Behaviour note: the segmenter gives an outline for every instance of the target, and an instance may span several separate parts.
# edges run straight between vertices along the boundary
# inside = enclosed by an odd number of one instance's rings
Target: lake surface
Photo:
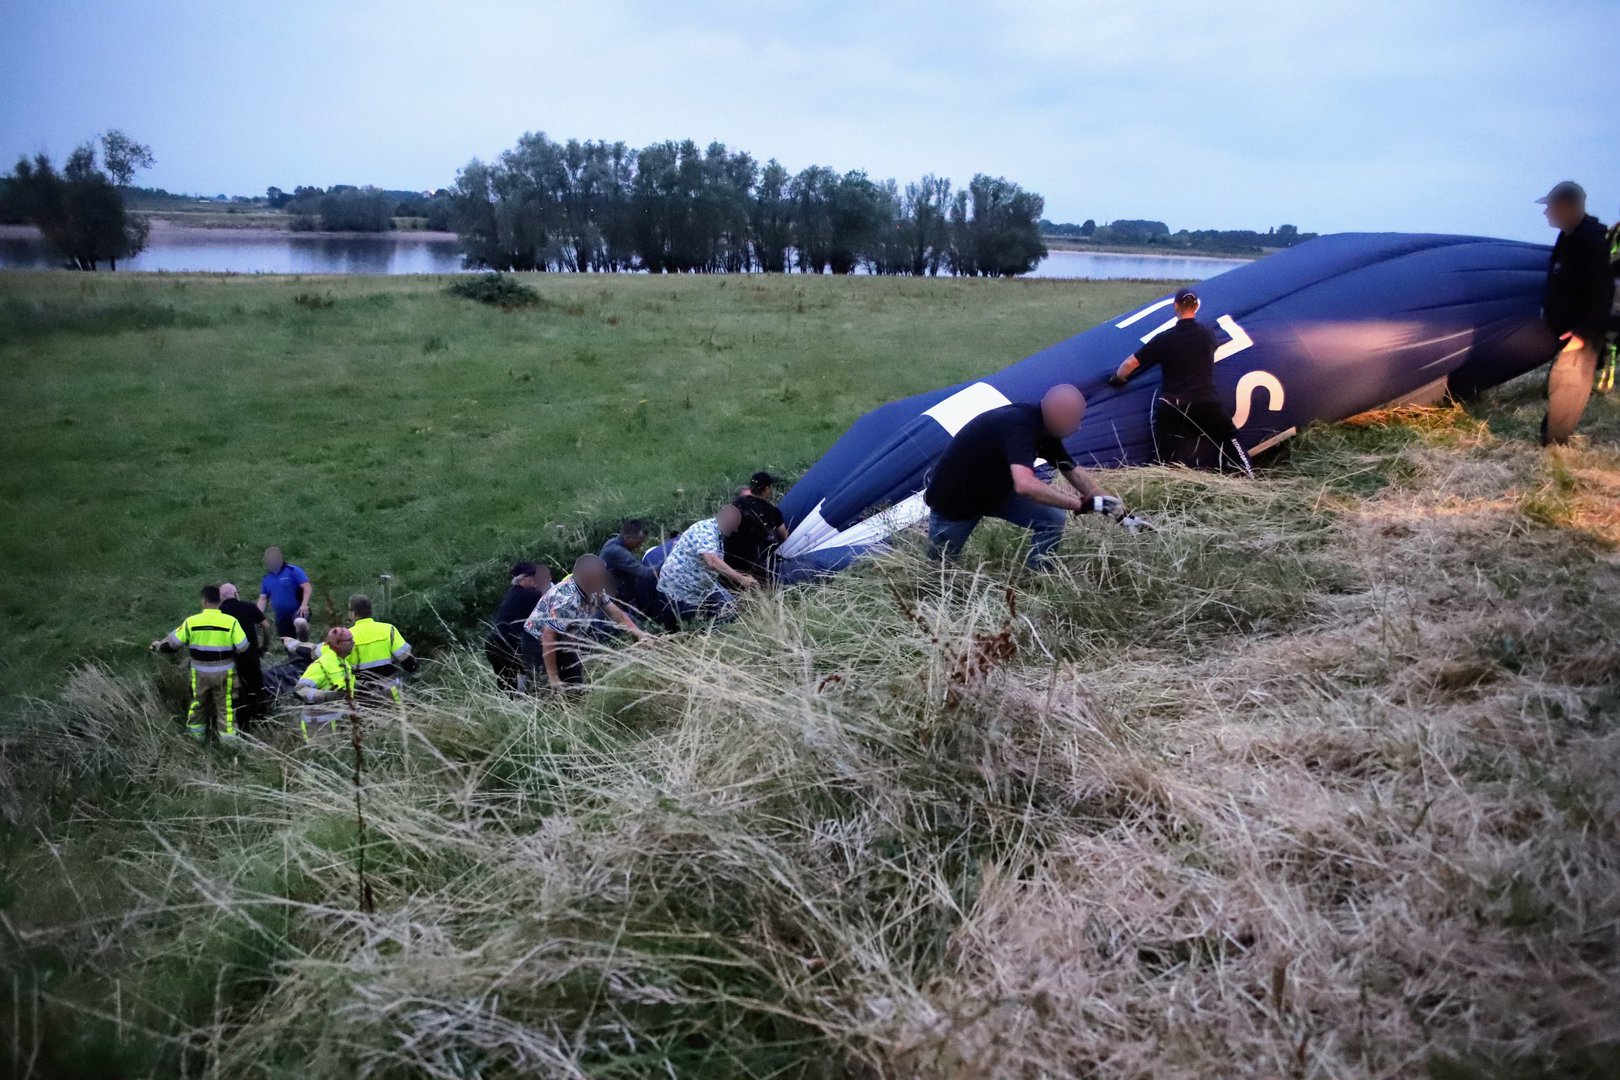
[[[155,221],[149,248],[138,256],[120,263],[119,270],[180,272],[185,271],[288,274],[443,274],[463,271],[455,235],[443,233],[394,233],[383,235],[303,235],[265,230],[202,229],[171,226]],[[1248,260],[1193,257],[1054,251],[1028,276],[1041,278],[1203,280],[1243,264]],[[0,231],[0,268],[52,268],[61,264],[32,230],[9,228]]]

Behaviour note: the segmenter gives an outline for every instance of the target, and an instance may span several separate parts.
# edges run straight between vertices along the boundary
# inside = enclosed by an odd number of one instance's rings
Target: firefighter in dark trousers
[[[211,719],[216,737],[221,743],[233,743],[237,737],[235,726],[235,660],[248,646],[246,634],[236,619],[220,611],[221,593],[216,585],[202,587],[202,611],[187,618],[164,638],[151,642],[155,651],[169,652],[186,651],[189,658],[191,699],[186,718],[188,735],[200,744],[206,740]]]
[[[1548,405],[1542,428],[1542,445],[1566,444],[1575,431],[1594,386],[1599,350],[1603,348],[1615,290],[1604,226],[1586,211],[1586,193],[1577,183],[1564,180],[1541,199],[1548,223],[1560,231],[1551,254],[1542,313],[1545,321],[1562,345],[1553,359],[1547,386]]]
[[[1218,399],[1213,376],[1216,347],[1214,334],[1195,319],[1201,302],[1194,292],[1183,288],[1174,297],[1176,324],[1145,342],[1108,380],[1111,386],[1122,389],[1137,371],[1157,365],[1162,370],[1162,381],[1152,414],[1156,455],[1159,462],[1199,468],[1235,469],[1253,477],[1249,459],[1239,443],[1236,430]]]

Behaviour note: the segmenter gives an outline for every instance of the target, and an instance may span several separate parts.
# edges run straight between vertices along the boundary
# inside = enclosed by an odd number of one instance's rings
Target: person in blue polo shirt
[[[286,562],[279,547],[270,547],[265,551],[264,562],[266,572],[261,581],[261,592],[256,603],[260,610],[273,609],[277,634],[284,639],[298,637],[294,623],[295,618],[308,619],[313,587],[305,571],[297,565]]]

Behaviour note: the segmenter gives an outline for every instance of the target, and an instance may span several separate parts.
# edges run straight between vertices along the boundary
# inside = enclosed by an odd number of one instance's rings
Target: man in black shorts
[[[1045,570],[1062,535],[1068,513],[1105,513],[1117,520],[1124,516],[1125,506],[1071,459],[1062,442],[1077,431],[1085,413],[1085,398],[1075,386],[1060,383],[1045,394],[1040,404],[1012,403],[980,414],[961,427],[929,476],[924,498],[930,509],[929,531],[930,557],[956,560],[980,519],[993,516],[1030,530],[1033,536],[1027,564],[1033,569]],[[1073,492],[1045,482],[1035,472],[1038,459],[1058,469]]]
[[[1121,389],[1137,371],[1156,365],[1162,368],[1162,383],[1153,407],[1152,421],[1157,460],[1163,463],[1199,468],[1235,469],[1253,477],[1248,457],[1237,440],[1237,432],[1218,399],[1213,377],[1216,347],[1213,332],[1195,320],[1201,301],[1189,288],[1177,292],[1174,303],[1177,320],[1173,327],[1153,337],[1122,363],[1108,383]]]

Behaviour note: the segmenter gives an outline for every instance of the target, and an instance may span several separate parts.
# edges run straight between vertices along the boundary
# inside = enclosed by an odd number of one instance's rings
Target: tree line
[[[1172,233],[1165,222],[1142,219],[1120,219],[1100,226],[1091,218],[1081,224],[1040,221],[1039,226],[1045,236],[1088,240],[1093,243],[1160,247],[1183,250],[1254,254],[1269,249],[1284,248],[1317,237],[1317,233],[1304,233],[1292,224],[1279,225],[1262,232],[1254,230],[1182,230]]]
[[[701,272],[804,272],[1008,276],[1029,272],[1047,252],[1039,227],[1045,201],[1004,178],[976,174],[965,189],[932,174],[905,185],[815,165],[792,174],[774,158],[761,165],[750,155],[715,142],[702,149],[694,141],[668,141],[633,150],[623,142],[552,140],[542,133],[528,133],[491,163],[475,158],[459,171],[450,196],[450,217],[470,265],[502,270]]]
[[[426,229],[444,231],[451,229],[451,201],[448,191],[426,195],[416,192],[380,189],[376,187],[339,184],[327,188],[299,185],[290,193],[274,186],[268,187],[265,202],[270,209],[281,210],[290,216],[289,228],[293,231],[330,231],[383,232],[396,227],[395,218],[421,219]]]

